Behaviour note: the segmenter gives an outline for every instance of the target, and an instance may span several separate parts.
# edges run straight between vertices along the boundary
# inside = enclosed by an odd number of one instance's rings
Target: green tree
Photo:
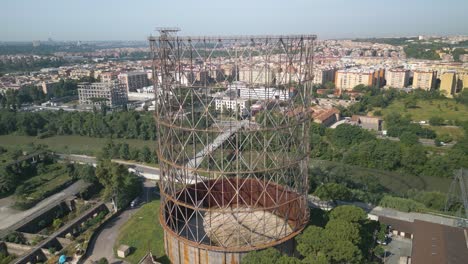
[[[148,146],[144,146],[141,152],[140,159],[142,161],[148,163],[150,163],[152,159],[152,156],[150,148]]]
[[[436,117],[431,117],[429,120],[429,124],[433,126],[440,126],[444,125],[444,119],[440,117],[434,116]]]
[[[340,219],[343,220],[353,223],[357,223],[366,219],[367,219],[367,216],[363,209],[360,208],[355,206],[349,205],[344,205],[334,208],[330,213],[330,220]]]
[[[327,183],[318,187],[314,194],[323,200],[330,200],[334,201],[338,200],[347,201],[352,200],[352,192],[346,187],[340,184],[334,183]]]
[[[376,138],[370,132],[360,128],[360,127],[347,124],[341,124],[335,128],[331,134],[330,139],[336,146],[341,147],[348,147],[352,145],[371,140]]]
[[[314,226],[308,226],[302,233],[296,237],[297,245],[296,250],[303,256],[317,256],[318,253],[323,250],[324,242],[325,244],[324,237],[324,229],[320,227]]]
[[[278,263],[277,261],[282,257],[281,253],[277,250],[273,248],[267,248],[267,249],[259,251],[251,251],[242,259],[242,263],[249,264],[274,264]]]
[[[362,253],[357,246],[355,246],[352,242],[344,240],[338,240],[337,242],[336,240],[332,251],[330,251],[329,256],[331,260],[331,263],[350,263],[354,264],[362,263],[362,259],[363,259]]]
[[[418,136],[410,132],[406,131],[399,136],[400,142],[408,146],[411,146],[419,143],[419,140]]]
[[[405,109],[414,108],[418,107],[417,106],[417,101],[415,97],[411,96],[407,98],[403,101],[403,102]]]
[[[130,154],[129,145],[127,143],[123,143],[122,145],[121,143],[120,150],[120,155],[119,155],[121,159],[128,160],[129,160],[130,156]]]
[[[331,219],[327,224],[325,228],[325,236],[334,241],[349,241],[355,245],[358,245],[361,241],[361,237],[360,232],[359,225],[354,223],[349,222],[343,219]]]

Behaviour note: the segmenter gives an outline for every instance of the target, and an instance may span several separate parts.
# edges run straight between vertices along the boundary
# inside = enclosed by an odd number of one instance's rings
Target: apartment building
[[[376,86],[381,87],[384,82],[384,69],[346,69],[344,70],[340,70],[336,72],[335,81],[335,85],[337,89],[344,90],[351,90],[355,87],[359,85],[372,86]]]
[[[257,68],[241,68],[238,73],[238,79],[239,81],[253,84],[264,84],[266,85],[273,84],[276,79],[275,78],[276,76],[273,70],[267,68],[259,67]]]
[[[77,79],[85,77],[93,77],[94,75],[94,71],[89,69],[85,69],[79,68],[70,71],[70,77],[74,79]]]
[[[138,89],[145,87],[149,85],[149,82],[148,77],[146,72],[125,72],[127,73],[122,73],[118,75],[118,80],[125,85],[127,92],[134,92]]]
[[[113,81],[109,82],[89,83],[79,83],[78,88],[79,103],[83,105],[100,105],[103,103],[111,107],[115,106],[124,105],[128,102],[128,94],[125,85],[117,81]]]
[[[448,72],[442,73],[440,80],[441,81],[440,86],[440,90],[442,94],[449,98],[453,98],[453,96],[457,91],[457,79],[456,72],[452,71],[453,72]]]
[[[222,111],[224,109],[230,109],[235,111],[242,110],[246,108],[246,101],[248,100],[242,99],[234,99],[227,97],[223,97],[225,98],[219,98],[215,99],[215,109],[218,110]]]
[[[435,82],[436,78],[435,77],[436,73],[433,71],[416,70],[415,72],[414,70],[413,83],[413,88],[421,89],[426,90],[430,90],[434,88],[435,88]]]
[[[404,88],[408,86],[409,84],[409,70],[401,69],[391,69],[387,71],[386,70],[385,76],[386,82],[386,86],[392,88]]]
[[[335,68],[321,68],[317,69],[314,69],[313,74],[313,84],[317,84],[322,85],[328,82],[334,82],[335,74]]]
[[[270,87],[263,87],[253,88],[247,87],[245,83],[241,82],[233,82],[228,88],[227,93],[230,93],[236,97],[248,100],[268,100],[275,99],[283,101],[289,100],[290,96],[290,91],[286,90],[282,90]]]

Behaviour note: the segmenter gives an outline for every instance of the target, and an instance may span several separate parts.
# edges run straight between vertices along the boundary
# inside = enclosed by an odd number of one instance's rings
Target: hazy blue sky
[[[179,26],[182,30],[181,35],[271,34],[296,33],[316,33],[321,39],[378,36],[396,36],[430,34],[468,34],[468,0],[290,0],[233,0],[229,1],[217,0],[96,0],[0,0],[0,41],[27,40],[44,40],[50,37],[57,40],[144,40],[158,26]]]

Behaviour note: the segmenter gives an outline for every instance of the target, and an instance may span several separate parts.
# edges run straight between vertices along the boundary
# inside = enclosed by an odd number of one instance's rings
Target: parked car
[[[135,198],[133,201],[132,199],[131,205],[130,203],[131,208],[135,208],[137,205],[138,207],[138,205],[140,201],[139,197]]]

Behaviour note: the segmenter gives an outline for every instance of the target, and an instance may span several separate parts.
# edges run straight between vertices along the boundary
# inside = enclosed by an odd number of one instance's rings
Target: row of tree
[[[126,143],[116,143],[111,140],[105,145],[100,154],[101,158],[108,159],[115,159],[132,160],[141,162],[157,164],[158,162],[158,158],[156,152],[152,151],[148,146],[144,146],[144,147],[140,149],[131,147]]]
[[[34,136],[41,135],[77,135],[95,137],[122,138],[133,139],[154,140],[156,137],[156,130],[153,117],[150,113],[141,113],[133,111],[129,111],[113,112],[108,114],[101,112],[66,112],[61,110],[53,112],[49,111],[35,112],[20,112],[4,110],[0,110],[0,134],[7,134],[16,133],[22,135]]]
[[[336,129],[327,129],[317,124],[313,124],[311,130],[311,157],[314,158],[343,162],[351,165],[357,165],[362,167],[396,171],[402,171],[416,175],[423,175],[445,177],[451,177],[454,170],[463,167],[468,167],[468,137],[462,138],[450,149],[443,155],[429,151],[418,142],[418,131],[427,131],[416,124],[402,125],[396,121],[394,126],[393,121],[389,121],[389,134],[400,137],[400,142],[392,141],[384,139],[378,139],[371,133],[359,127],[346,124],[339,125]]]

